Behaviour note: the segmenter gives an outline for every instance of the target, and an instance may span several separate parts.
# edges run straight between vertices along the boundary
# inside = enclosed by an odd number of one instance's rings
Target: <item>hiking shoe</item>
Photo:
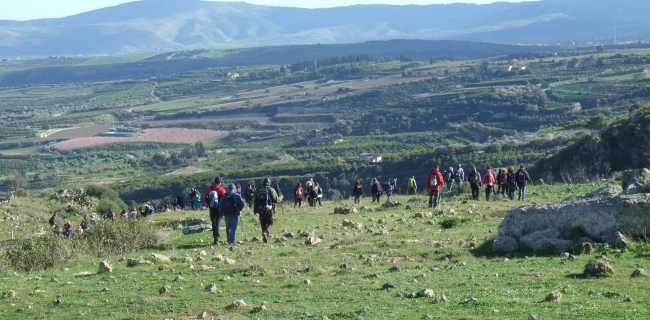
[[[268,238],[266,233],[263,233],[263,242],[266,243],[268,242]]]

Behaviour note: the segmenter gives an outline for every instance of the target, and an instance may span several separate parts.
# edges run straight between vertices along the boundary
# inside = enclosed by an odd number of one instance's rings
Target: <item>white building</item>
[[[364,153],[360,155],[360,157],[361,159],[372,163],[377,163],[382,162],[382,157],[369,153]]]

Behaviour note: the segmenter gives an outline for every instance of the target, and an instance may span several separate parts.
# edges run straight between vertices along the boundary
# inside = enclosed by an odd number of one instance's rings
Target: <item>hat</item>
[[[217,176],[214,181],[215,184],[221,184],[223,180],[221,177]]]
[[[236,189],[236,187],[234,183],[233,185],[232,182],[228,187],[228,189],[234,189],[232,190]]]
[[[435,166],[434,169],[439,169],[439,166]]]
[[[356,185],[360,185],[360,180],[357,180],[355,181]]]
[[[264,178],[263,181],[263,185],[270,185],[271,181],[270,178]]]
[[[520,168],[523,169],[525,167],[522,165],[520,165]]]

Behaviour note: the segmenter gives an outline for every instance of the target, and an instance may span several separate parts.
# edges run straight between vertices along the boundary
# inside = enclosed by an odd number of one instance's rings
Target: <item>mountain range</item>
[[[650,0],[546,0],[516,3],[425,5],[358,5],[343,7],[315,9],[263,6],[239,2],[218,2],[194,0],[142,0],[61,18],[20,21],[0,20],[0,56],[98,55],[196,49],[201,48],[229,48],[280,45],[349,43],[375,40],[408,39],[439,40],[443,39],[487,42],[533,44],[547,42],[576,41],[625,35],[650,33],[650,23],[644,14],[650,11]]]

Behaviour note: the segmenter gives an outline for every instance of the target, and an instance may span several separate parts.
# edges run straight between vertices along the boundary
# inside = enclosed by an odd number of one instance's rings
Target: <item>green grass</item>
[[[436,224],[446,217],[436,217],[432,226],[425,219],[413,218],[415,212],[428,211],[417,203],[410,203],[416,210],[395,209],[346,215],[331,215],[336,203],[326,202],[323,209],[291,209],[287,205],[277,214],[273,235],[284,235],[283,229],[297,236],[282,243],[272,241],[268,244],[249,241],[260,234],[258,224],[248,210],[243,215],[244,238],[238,230],[237,237],[244,244],[211,246],[211,233],[183,236],[179,230],[172,231],[167,243],[159,248],[121,257],[106,257],[114,266],[114,274],[73,277],[74,273],[85,271],[95,272],[101,259],[91,258],[75,261],[41,272],[27,273],[7,271],[1,274],[0,291],[15,290],[17,298],[5,298],[0,306],[0,314],[9,318],[76,318],[83,315],[98,319],[194,318],[199,312],[206,311],[209,317],[240,319],[256,318],[319,319],[326,316],[332,319],[366,318],[419,319],[427,315],[444,319],[525,319],[531,313],[541,318],[645,318],[650,314],[646,293],[650,286],[647,281],[630,279],[631,272],[647,260],[630,251],[610,252],[610,262],[617,271],[611,277],[600,279],[583,279],[578,277],[586,263],[601,254],[578,256],[576,260],[522,253],[505,262],[502,256],[492,255],[487,248],[496,234],[496,228],[509,208],[520,204],[506,201],[463,203],[464,197],[442,200],[442,210],[455,209],[457,218],[467,221],[445,231]],[[558,186],[530,187],[531,202],[556,201],[571,194],[585,192],[594,186]],[[122,258],[147,256],[152,251],[178,258],[188,256],[195,258],[193,263],[175,262],[160,269],[154,265],[128,268]],[[207,211],[159,214],[149,218],[161,228],[185,217],[207,217]],[[307,247],[298,235],[301,230],[313,232],[325,239],[319,244]],[[437,302],[431,298],[408,298],[409,294],[430,288],[436,296],[446,296],[447,302]],[[543,302],[549,292],[564,289],[563,299],[558,302]],[[344,218],[364,224],[363,232],[341,226]],[[235,259],[234,266],[210,260],[217,255]],[[237,310],[228,307],[234,300],[242,299],[249,305]],[[254,315],[253,308],[266,300],[268,311]],[[211,283],[217,283],[218,293],[208,293],[203,288]],[[157,290],[164,285],[170,288],[170,294],[160,295]],[[394,283],[396,289],[380,290],[385,282]],[[389,230],[388,234],[376,235],[367,230]],[[202,250],[206,250],[205,262],[196,260]],[[477,303],[463,304],[464,299],[477,298]],[[605,292],[615,292],[621,296],[607,298]],[[180,273],[186,280],[174,282],[174,277]],[[29,295],[37,288],[45,291],[38,295]],[[396,197],[404,204],[412,197]],[[634,302],[625,302],[625,295],[631,296]],[[58,298],[63,302],[57,306],[52,302]],[[389,271],[397,265],[400,271]],[[365,306],[370,310],[358,313]],[[203,265],[215,268],[204,270]]]

